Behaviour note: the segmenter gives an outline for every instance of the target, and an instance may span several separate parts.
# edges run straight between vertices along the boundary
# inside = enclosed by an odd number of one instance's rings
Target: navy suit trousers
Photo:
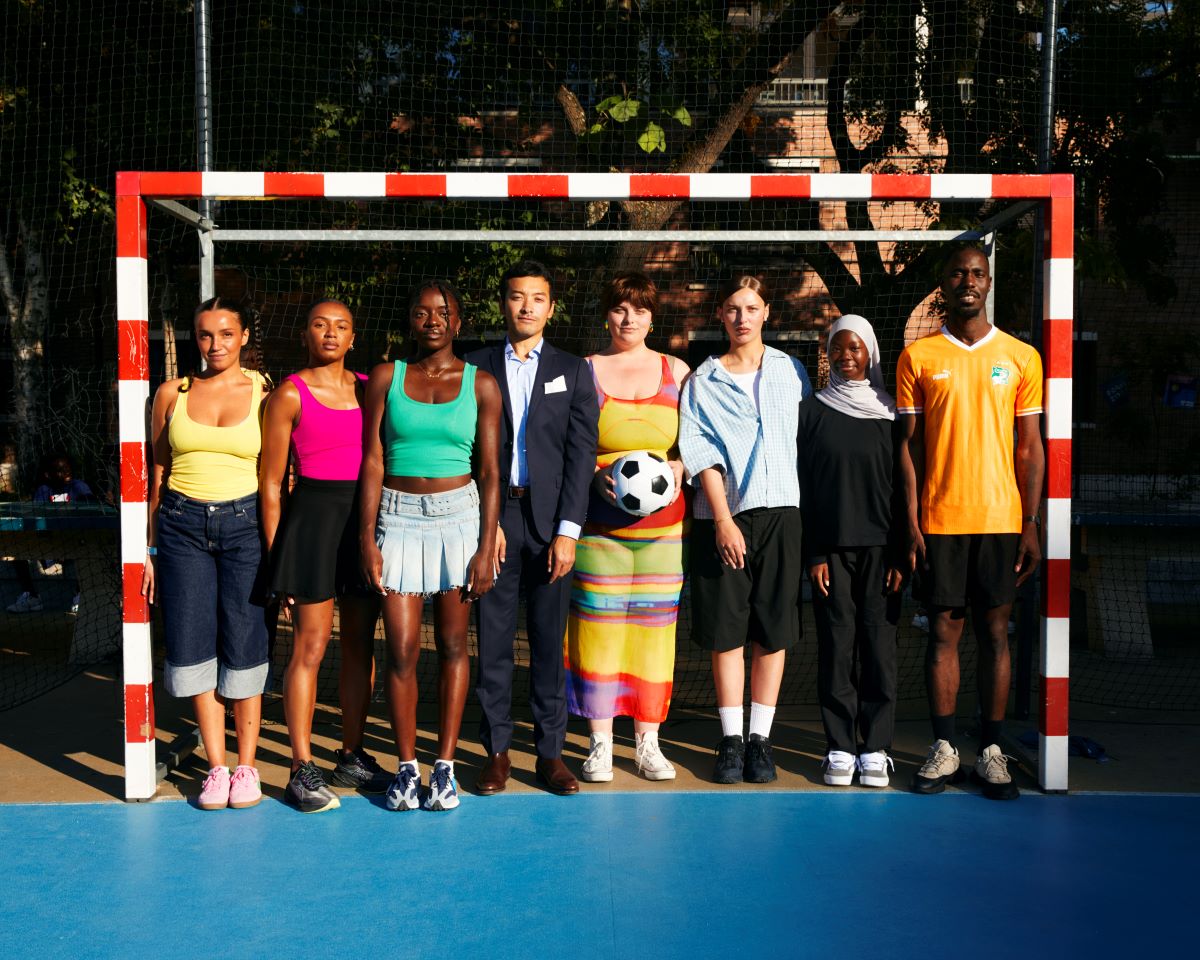
[[[549,544],[537,535],[528,495],[521,499],[502,499],[500,522],[506,538],[506,560],[492,590],[478,601],[479,658],[476,692],[482,707],[480,738],[489,755],[509,749],[513,730],[511,710],[517,608],[522,590],[527,597],[526,619],[530,650],[530,704],[534,725],[534,743],[538,757],[560,757],[564,745],[567,717],[563,655],[563,641],[570,598],[571,574],[549,584],[548,563]]]

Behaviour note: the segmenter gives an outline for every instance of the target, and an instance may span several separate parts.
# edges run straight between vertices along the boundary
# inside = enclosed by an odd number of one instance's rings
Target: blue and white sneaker
[[[419,809],[419,794],[420,778],[419,769],[414,765],[406,763],[401,763],[398,770],[389,787],[386,794],[386,804],[389,810],[396,811],[405,811]]]
[[[459,804],[456,779],[453,774],[451,765],[444,761],[437,761],[431,771],[430,778],[429,792],[422,805],[425,810],[434,811],[447,811],[456,808]]]

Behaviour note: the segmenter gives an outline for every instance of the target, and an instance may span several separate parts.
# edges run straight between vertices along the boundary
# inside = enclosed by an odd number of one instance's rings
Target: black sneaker
[[[284,792],[284,801],[303,813],[317,813],[338,808],[341,801],[326,784],[319,770],[311,760],[303,763],[292,776]]]
[[[744,749],[743,738],[739,735],[730,735],[722,737],[716,751],[717,755],[713,777],[715,782],[721,784],[730,784],[742,781],[743,769]]]
[[[386,792],[392,780],[392,775],[383,770],[373,757],[361,750],[353,750],[347,753],[338,751],[338,762],[331,776],[332,782],[339,786],[357,789],[366,794],[382,794]]]
[[[771,744],[769,738],[751,733],[747,744],[743,775],[745,782],[752,783],[764,783],[771,782],[777,779],[776,769],[773,759]]]

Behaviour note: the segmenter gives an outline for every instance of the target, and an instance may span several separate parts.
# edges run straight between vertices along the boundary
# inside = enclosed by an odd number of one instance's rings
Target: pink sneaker
[[[238,765],[234,771],[229,788],[228,804],[231,808],[238,809],[251,807],[258,804],[262,797],[259,774],[256,768],[246,765]]]
[[[229,771],[227,767],[221,766],[212,767],[204,781],[198,804],[201,810],[215,810],[224,809],[228,806],[231,784]]]

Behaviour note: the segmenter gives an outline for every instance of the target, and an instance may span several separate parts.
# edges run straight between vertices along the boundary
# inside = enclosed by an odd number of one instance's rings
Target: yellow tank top
[[[234,500],[256,492],[258,487],[258,460],[261,448],[261,427],[259,413],[265,379],[256,371],[242,370],[254,384],[248,417],[234,426],[218,427],[196,423],[187,414],[187,391],[181,391],[178,395],[168,429],[168,437],[172,456],[167,488],[192,499],[208,502]]]

